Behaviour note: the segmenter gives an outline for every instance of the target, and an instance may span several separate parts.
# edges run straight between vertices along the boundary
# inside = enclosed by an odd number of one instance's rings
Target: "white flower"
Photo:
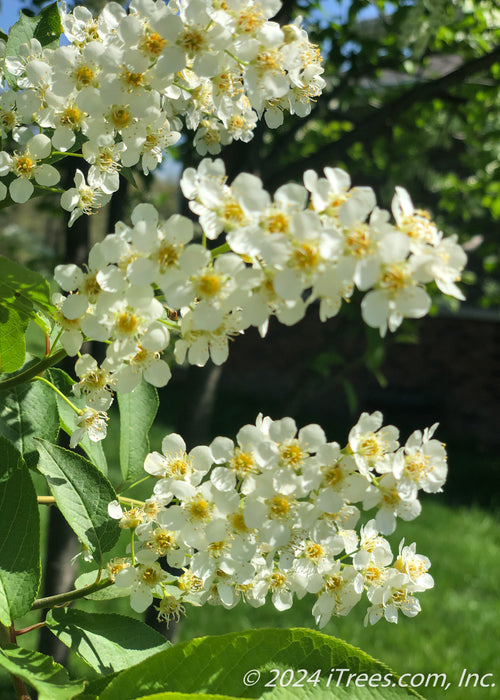
[[[349,445],[353,453],[356,464],[361,474],[367,476],[372,469],[378,469],[378,465],[382,463],[386,455],[395,451],[399,446],[398,437],[400,432],[393,426],[386,426],[382,427],[383,417],[381,413],[377,411],[372,414],[364,413],[360,417],[357,424],[352,428],[349,434]]]
[[[145,471],[160,479],[155,486],[155,492],[165,494],[169,493],[175,481],[182,481],[197,486],[213,464],[213,458],[209,447],[201,446],[193,448],[188,454],[186,450],[186,444],[182,437],[176,433],[172,433],[164,438],[162,442],[162,454],[154,452],[148,454],[144,464]]]
[[[104,193],[101,189],[88,185],[82,172],[77,170],[74,177],[75,187],[64,192],[61,197],[61,204],[62,208],[71,213],[69,224],[70,228],[76,219],[83,214],[91,215],[110,200],[110,195]]]
[[[71,435],[70,443],[70,447],[73,448],[87,435],[94,443],[102,440],[106,437],[107,429],[107,423],[108,417],[104,411],[98,411],[92,408],[87,408],[78,418],[76,423],[77,427]]]
[[[106,371],[99,367],[96,360],[88,354],[81,355],[75,365],[75,371],[80,379],[78,383],[74,384],[72,388],[74,394],[78,397],[85,395],[88,406],[97,410],[106,411],[110,406],[113,400],[112,393],[110,386],[111,380],[111,376]]]
[[[159,563],[154,561],[146,564],[140,564],[136,567],[127,567],[119,571],[116,575],[115,582],[118,587],[128,588],[131,587],[130,598],[131,607],[137,612],[144,612],[153,601],[153,593],[160,595],[160,584],[168,579],[167,575],[162,569]]]
[[[0,152],[0,176],[6,175],[10,171],[17,177],[9,184],[9,193],[14,202],[21,203],[27,202],[33,193],[34,187],[30,179],[34,178],[37,184],[42,186],[51,187],[59,182],[60,176],[57,170],[49,164],[39,163],[51,154],[51,139],[43,134],[38,134],[30,139],[27,143],[25,149],[22,153],[16,152],[11,156],[5,151]]]
[[[418,488],[430,493],[435,493],[441,490],[447,475],[447,456],[444,444],[432,437],[438,425],[437,423],[430,428],[425,429],[424,432],[416,431],[408,438],[403,450],[404,458],[399,472],[395,474],[397,478],[415,483]]]

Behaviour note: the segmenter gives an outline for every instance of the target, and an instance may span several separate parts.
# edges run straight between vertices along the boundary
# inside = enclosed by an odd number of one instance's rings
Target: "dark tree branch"
[[[359,122],[352,131],[346,133],[339,139],[323,147],[318,151],[306,157],[269,169],[265,182],[267,188],[272,189],[282,183],[284,176],[288,179],[295,177],[308,168],[319,169],[330,163],[333,159],[337,160],[345,155],[349,147],[358,141],[371,140],[379,133],[392,128],[399,116],[418,103],[426,102],[436,96],[446,94],[449,89],[463,82],[469,77],[486,70],[500,60],[500,45],[489,53],[463,64],[458,68],[443,76],[424,83],[418,83],[398,97],[383,106],[376,112]]]

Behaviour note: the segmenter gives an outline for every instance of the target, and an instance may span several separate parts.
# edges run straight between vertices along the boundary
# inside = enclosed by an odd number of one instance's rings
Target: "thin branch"
[[[30,610],[35,610],[56,607],[87,596],[93,593],[113,585],[113,581],[106,579],[105,581],[101,581],[85,587],[81,589],[77,589],[64,593],[35,600]]]
[[[265,183],[269,189],[281,183],[283,176],[290,177],[309,168],[317,169],[327,164],[333,159],[337,160],[353,144],[366,138],[372,138],[378,132],[391,127],[400,115],[417,103],[425,102],[436,96],[447,92],[449,88],[464,82],[467,78],[489,68],[500,60],[500,45],[489,53],[463,64],[453,71],[433,80],[417,84],[358,123],[353,130],[346,133],[338,140],[324,146],[318,151],[308,156],[269,170]]]
[[[17,385],[31,381],[35,377],[43,373],[47,369],[61,361],[67,354],[65,350],[61,349],[52,355],[44,358],[44,359],[25,370],[0,382],[0,388],[1,390],[10,388]]]

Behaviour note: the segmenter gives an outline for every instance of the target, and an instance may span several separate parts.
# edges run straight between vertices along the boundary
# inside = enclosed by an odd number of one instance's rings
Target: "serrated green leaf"
[[[79,700],[98,700],[102,691],[119,673],[114,673],[104,676],[100,676],[89,681],[85,688],[83,693],[75,697]]]
[[[85,397],[76,398],[71,390],[74,382],[68,374],[59,368],[52,368],[46,373],[52,383],[79,408],[85,408]],[[87,435],[79,443],[89,458],[98,468],[103,474],[107,475],[107,461],[101,443],[91,441]],[[65,401],[61,397],[57,396],[56,398],[60,421],[61,428],[70,436],[76,428],[77,415]]]
[[[50,657],[35,651],[10,645],[0,651],[0,666],[9,672],[17,676],[37,690],[39,700],[70,700],[76,697],[83,687],[83,682],[71,681],[68,676],[67,671]]]
[[[0,304],[13,306],[23,318],[33,318],[36,313],[35,307],[44,309],[50,312],[54,310],[50,297],[50,288],[48,282],[39,274],[3,256],[0,256]]]
[[[7,258],[0,256],[0,372],[8,373],[16,371],[23,365],[25,357],[25,333],[30,319],[35,318],[40,307],[51,312],[53,307],[50,301],[50,289],[46,280],[40,275]]]
[[[5,57],[19,56],[19,47],[25,43],[29,43],[32,38],[37,39],[44,48],[58,48],[62,28],[57,3],[53,3],[46,7],[36,16],[32,17],[21,11],[19,19],[10,29],[6,44]],[[6,77],[8,84],[11,88],[17,88],[17,82],[16,77],[6,70]]]
[[[52,610],[47,618],[48,627],[63,643],[74,651],[99,673],[106,674],[128,668],[172,645],[159,633],[139,620],[117,614],[88,613],[78,610],[61,608]]]
[[[54,443],[57,439],[59,428],[59,419],[56,400],[54,391],[47,385],[39,381],[35,381],[30,383],[17,385],[8,390],[0,392],[0,433],[12,442],[23,457],[29,468],[35,468],[38,461],[38,451],[32,440],[36,436]]]
[[[124,481],[133,479],[144,474],[144,460],[150,449],[149,438],[149,432],[154,421],[159,405],[158,395],[155,387],[142,380],[141,384],[133,391],[126,394],[118,393],[118,402],[120,413],[120,465]]]
[[[0,373],[9,373],[14,372],[19,369],[23,365],[26,353],[25,332],[28,325],[28,320],[21,317],[19,313],[12,307],[2,306],[0,301]]]
[[[30,609],[38,591],[40,580],[40,554],[39,517],[36,494],[27,468],[20,454],[11,442],[0,435],[0,529],[1,533],[0,544],[0,622],[5,625],[10,625],[12,620],[25,614]]]
[[[266,629],[226,635],[205,637],[174,646],[117,675],[100,694],[100,700],[130,700],[143,696],[164,692],[215,694],[221,693],[232,697],[275,698],[344,698],[348,700],[399,700],[410,697],[422,697],[411,689],[397,687],[397,676],[387,667],[358,649],[339,640],[317,632],[304,629]],[[354,683],[346,687],[346,674],[337,686],[338,675],[334,677],[334,688],[332,688],[332,669],[348,668],[350,673],[374,675],[380,673],[380,685],[385,677],[391,678],[383,687],[356,687]],[[304,681],[304,686],[284,687],[265,686],[274,679],[270,669],[278,669],[280,674],[287,669],[292,669],[293,682],[300,681],[304,670],[308,676],[320,669],[319,682],[314,684]],[[244,675],[253,670],[253,676]]]
[[[192,694],[177,692],[166,692],[152,695],[146,695],[136,700],[233,700],[230,696],[223,695],[201,694],[196,693]]]
[[[46,478],[51,491],[61,512],[82,543],[86,546],[98,564],[102,563],[102,555],[113,547],[119,537],[120,529],[117,522],[109,517],[107,508],[109,503],[117,498],[113,487],[103,474],[90,462],[74,452],[52,444],[44,440],[35,439],[40,456],[38,469]]]
[[[85,596],[86,599],[93,600],[109,600],[117,598],[126,597],[130,596],[130,589],[116,586],[107,587]],[[84,573],[77,577],[75,581],[75,588],[79,589],[93,584],[97,580],[98,570]]]
[[[62,31],[62,27],[57,2],[55,2],[42,9],[37,18],[38,22],[34,34],[34,38],[38,40],[43,47],[50,48],[58,48],[59,42]]]

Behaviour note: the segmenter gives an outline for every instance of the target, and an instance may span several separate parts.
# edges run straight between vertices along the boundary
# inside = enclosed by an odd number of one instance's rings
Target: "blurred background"
[[[254,422],[258,411],[272,417],[293,416],[299,426],[315,421],[325,427],[328,438],[345,444],[349,430],[362,411],[382,410],[387,422],[400,427],[403,440],[414,430],[440,422],[437,437],[447,444],[450,473],[443,494],[424,499],[422,517],[397,529],[394,548],[403,536],[431,559],[436,588],[421,597],[423,612],[414,620],[403,619],[397,626],[382,622],[369,630],[362,627],[363,610],[331,623],[324,630],[364,649],[400,672],[444,672],[457,680],[464,669],[482,674],[498,672],[500,548],[499,501],[500,471],[500,94],[500,9],[496,0],[419,0],[391,3],[380,0],[289,0],[276,18],[282,25],[301,15],[313,41],[321,45],[327,87],[307,118],[286,117],[284,126],[274,133],[259,125],[253,142],[231,144],[221,153],[231,180],[241,169],[259,175],[270,192],[289,180],[300,181],[304,170],[333,166],[347,169],[355,185],[371,185],[381,206],[389,208],[396,184],[408,189],[416,206],[429,211],[447,236],[455,233],[468,251],[469,263],[462,288],[468,300],[462,304],[437,295],[429,318],[408,322],[383,341],[361,322],[357,297],[335,318],[321,325],[314,305],[302,322],[291,329],[272,322],[265,341],[251,330],[232,344],[229,361],[221,367],[180,367],[161,395],[161,414],[152,434],[152,449],[159,449],[163,435],[173,430],[182,433],[189,446],[210,442],[217,434],[233,437],[242,424]],[[189,215],[177,183],[182,168],[198,162],[189,134],[152,177],[135,170],[135,188],[125,178],[110,204],[91,219],[82,217],[71,230],[57,200],[39,199],[0,212],[0,252],[50,276],[54,265],[64,261],[84,262],[90,245],[104,236],[140,201],[152,202],[165,218],[176,211]],[[261,626],[314,626],[309,599],[284,614],[271,609],[196,609],[171,632],[179,639]],[[79,548],[63,530],[53,509],[44,512],[50,552],[63,552],[48,572],[44,594],[55,593],[55,586],[71,587],[79,568],[66,563]],[[6,33],[22,8],[37,13],[47,2],[1,2],[0,27]],[[499,698],[498,689],[449,689],[446,698]],[[117,469],[118,428],[115,417],[105,444],[110,465]],[[60,661],[81,673],[81,663],[59,651]],[[53,654],[52,640],[41,634],[41,650]],[[428,698],[440,698],[442,690],[420,689]],[[126,600],[116,602],[123,614],[131,614]],[[98,12],[104,3],[98,1],[82,3]],[[71,186],[70,170],[61,180]]]

